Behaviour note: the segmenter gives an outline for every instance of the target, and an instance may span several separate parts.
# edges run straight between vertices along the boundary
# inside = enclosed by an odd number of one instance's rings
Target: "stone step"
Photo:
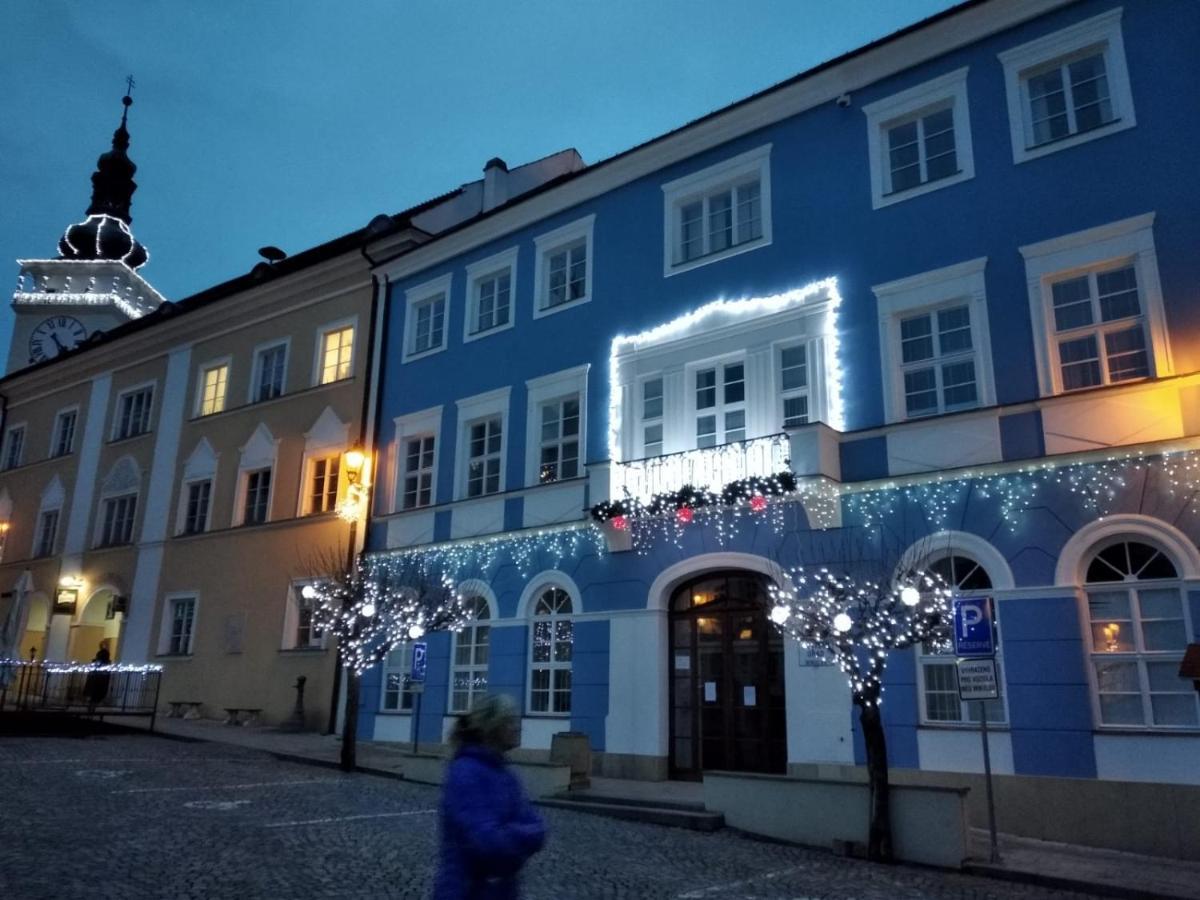
[[[612,802],[590,799],[582,802],[578,799],[566,799],[559,797],[548,797],[536,801],[537,805],[620,819],[707,832],[716,831],[724,827],[724,814],[688,808],[682,809],[658,805],[641,804],[624,800]]]
[[[572,788],[567,792],[555,794],[552,799],[591,804],[611,804],[658,809],[694,812],[707,812],[702,801],[688,801],[639,798],[602,793],[596,793]]]

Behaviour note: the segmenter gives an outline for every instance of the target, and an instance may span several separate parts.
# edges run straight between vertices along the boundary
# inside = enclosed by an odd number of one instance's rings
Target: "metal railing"
[[[656,494],[677,490],[685,485],[720,492],[723,487],[731,482],[754,476],[770,477],[788,468],[791,441],[785,432],[706,448],[689,450],[615,464],[610,472],[610,495],[613,500],[630,496],[645,502]]]
[[[104,717],[120,715],[149,716],[153,730],[162,671],[160,666],[116,664],[107,665],[48,661],[7,660],[0,660],[0,714],[8,712],[40,712]]]

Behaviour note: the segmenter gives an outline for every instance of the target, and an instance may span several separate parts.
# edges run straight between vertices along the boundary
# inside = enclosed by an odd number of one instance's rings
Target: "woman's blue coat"
[[[442,798],[439,865],[434,888],[434,900],[515,900],[518,896],[518,872],[527,859],[542,847],[545,837],[544,824],[525,796],[520,784],[499,754],[482,746],[464,745],[448,767]]]

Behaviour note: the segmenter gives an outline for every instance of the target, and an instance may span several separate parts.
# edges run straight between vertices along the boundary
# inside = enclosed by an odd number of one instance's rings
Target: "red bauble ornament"
[[[677,509],[676,515],[677,519],[680,523],[687,524],[692,523],[694,516],[693,508],[686,506]]]
[[[765,497],[761,495],[753,495],[750,500],[750,507],[753,512],[761,512],[765,510],[767,506],[767,501]]]
[[[618,515],[613,517],[610,521],[612,525],[616,530],[623,531],[628,530],[629,526],[628,519],[623,515]]]

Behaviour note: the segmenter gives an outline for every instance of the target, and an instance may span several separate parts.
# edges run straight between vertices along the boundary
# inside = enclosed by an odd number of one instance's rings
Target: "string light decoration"
[[[160,664],[140,664],[114,663],[104,664],[89,662],[32,661],[18,658],[0,659],[0,668],[17,667],[36,668],[51,674],[106,673],[128,673],[142,675],[160,673],[164,670]]]
[[[925,642],[933,650],[949,649],[951,615],[949,586],[936,572],[910,571],[892,584],[876,581],[863,581],[822,568],[810,573],[797,566],[788,573],[790,584],[767,586],[773,605],[769,617],[776,627],[806,649],[816,660],[836,664],[848,680],[854,705],[858,707],[866,750],[871,803],[868,858],[887,862],[892,856],[888,790],[886,738],[879,708],[883,691],[882,681],[889,652]]]
[[[337,640],[343,664],[358,676],[383,659],[400,643],[418,639],[429,631],[459,631],[471,618],[472,614],[464,597],[459,595],[449,577],[431,578],[410,565],[405,572],[375,565],[372,559],[360,556],[352,568],[323,577],[301,588],[302,597],[313,604],[312,624],[315,629],[332,634]]]

